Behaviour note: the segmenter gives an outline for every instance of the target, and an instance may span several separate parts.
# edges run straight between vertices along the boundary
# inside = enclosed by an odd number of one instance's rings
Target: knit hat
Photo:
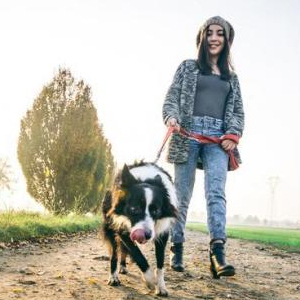
[[[201,42],[203,38],[203,34],[209,25],[215,24],[220,25],[224,29],[226,37],[229,43],[229,46],[231,46],[233,41],[235,32],[231,24],[220,16],[215,16],[209,19],[201,26],[197,36],[196,42],[197,46],[198,47]]]

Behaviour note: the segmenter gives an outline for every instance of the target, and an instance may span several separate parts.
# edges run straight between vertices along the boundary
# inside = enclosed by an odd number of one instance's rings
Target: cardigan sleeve
[[[234,104],[232,117],[230,119],[227,126],[225,134],[233,134],[237,135],[241,137],[243,133],[244,127],[244,114],[243,103],[240,86],[238,78],[236,74],[234,74],[233,83],[233,88],[232,95],[230,96],[234,97],[233,102]]]
[[[169,118],[173,117],[174,118],[179,122],[179,104],[182,85],[184,74],[185,66],[185,62],[187,61],[183,61],[179,66],[176,71],[175,75],[174,75],[172,83],[167,92],[163,105],[162,114],[164,123],[166,124]]]

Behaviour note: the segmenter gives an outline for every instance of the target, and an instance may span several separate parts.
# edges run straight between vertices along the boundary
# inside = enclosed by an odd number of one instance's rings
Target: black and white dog
[[[103,231],[105,239],[108,243],[110,254],[110,265],[111,269],[108,284],[115,286],[120,285],[117,271],[118,257],[120,254],[120,267],[119,272],[124,274],[127,273],[126,264],[126,256],[129,254],[132,259],[138,266],[143,274],[143,278],[148,288],[152,289],[156,288],[156,294],[163,296],[167,296],[168,292],[165,285],[163,268],[164,262],[165,249],[168,239],[170,226],[177,215],[177,199],[175,189],[170,175],[164,170],[155,164],[151,163],[140,162],[130,166],[124,165],[123,169],[116,177],[112,190],[107,192],[102,204],[103,218]],[[156,258],[157,264],[156,273],[155,275],[137,244],[138,243],[142,244],[154,240]]]

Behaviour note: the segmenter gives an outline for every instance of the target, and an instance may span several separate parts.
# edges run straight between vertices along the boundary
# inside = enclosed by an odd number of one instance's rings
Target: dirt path
[[[126,275],[119,275],[123,286],[117,287],[111,287],[106,284],[108,276],[108,265],[106,248],[102,241],[97,240],[97,233],[91,233],[84,236],[74,237],[52,243],[24,245],[18,249],[0,249],[0,299],[40,299],[63,299],[96,299],[128,300],[147,299],[162,299],[148,291],[141,281],[140,273],[134,264],[130,264],[128,268],[130,273]],[[203,234],[194,232],[188,232],[185,255],[186,267],[186,273],[177,273],[170,270],[168,263],[168,250],[166,260],[166,284],[169,291],[169,299],[236,299],[240,300],[249,299],[282,299],[287,300],[300,299],[300,255],[287,253],[271,247],[263,247],[259,244],[232,239],[228,241],[227,255],[228,259],[237,269],[237,275],[232,278],[223,278],[219,280],[212,280],[208,270],[207,236]],[[145,245],[145,250],[150,261],[153,261],[154,254],[152,245]]]

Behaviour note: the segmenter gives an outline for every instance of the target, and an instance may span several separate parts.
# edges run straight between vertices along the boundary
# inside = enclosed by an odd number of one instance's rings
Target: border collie
[[[175,189],[170,175],[164,170],[155,164],[151,163],[140,162],[130,166],[124,165],[123,169],[116,177],[112,190],[107,192],[102,204],[103,220],[103,229],[104,237],[108,244],[110,255],[110,275],[108,280],[108,284],[114,286],[120,285],[117,269],[118,259],[120,255],[120,265],[119,272],[123,274],[127,274],[126,263],[126,257],[128,254],[141,270],[145,283],[149,289],[156,289],[156,294],[162,296],[168,296],[168,292],[165,285],[163,268],[164,264],[165,249],[168,239],[170,226],[176,217],[177,213],[177,199]],[[144,244],[149,241],[154,241],[157,266],[155,275],[137,244]]]

